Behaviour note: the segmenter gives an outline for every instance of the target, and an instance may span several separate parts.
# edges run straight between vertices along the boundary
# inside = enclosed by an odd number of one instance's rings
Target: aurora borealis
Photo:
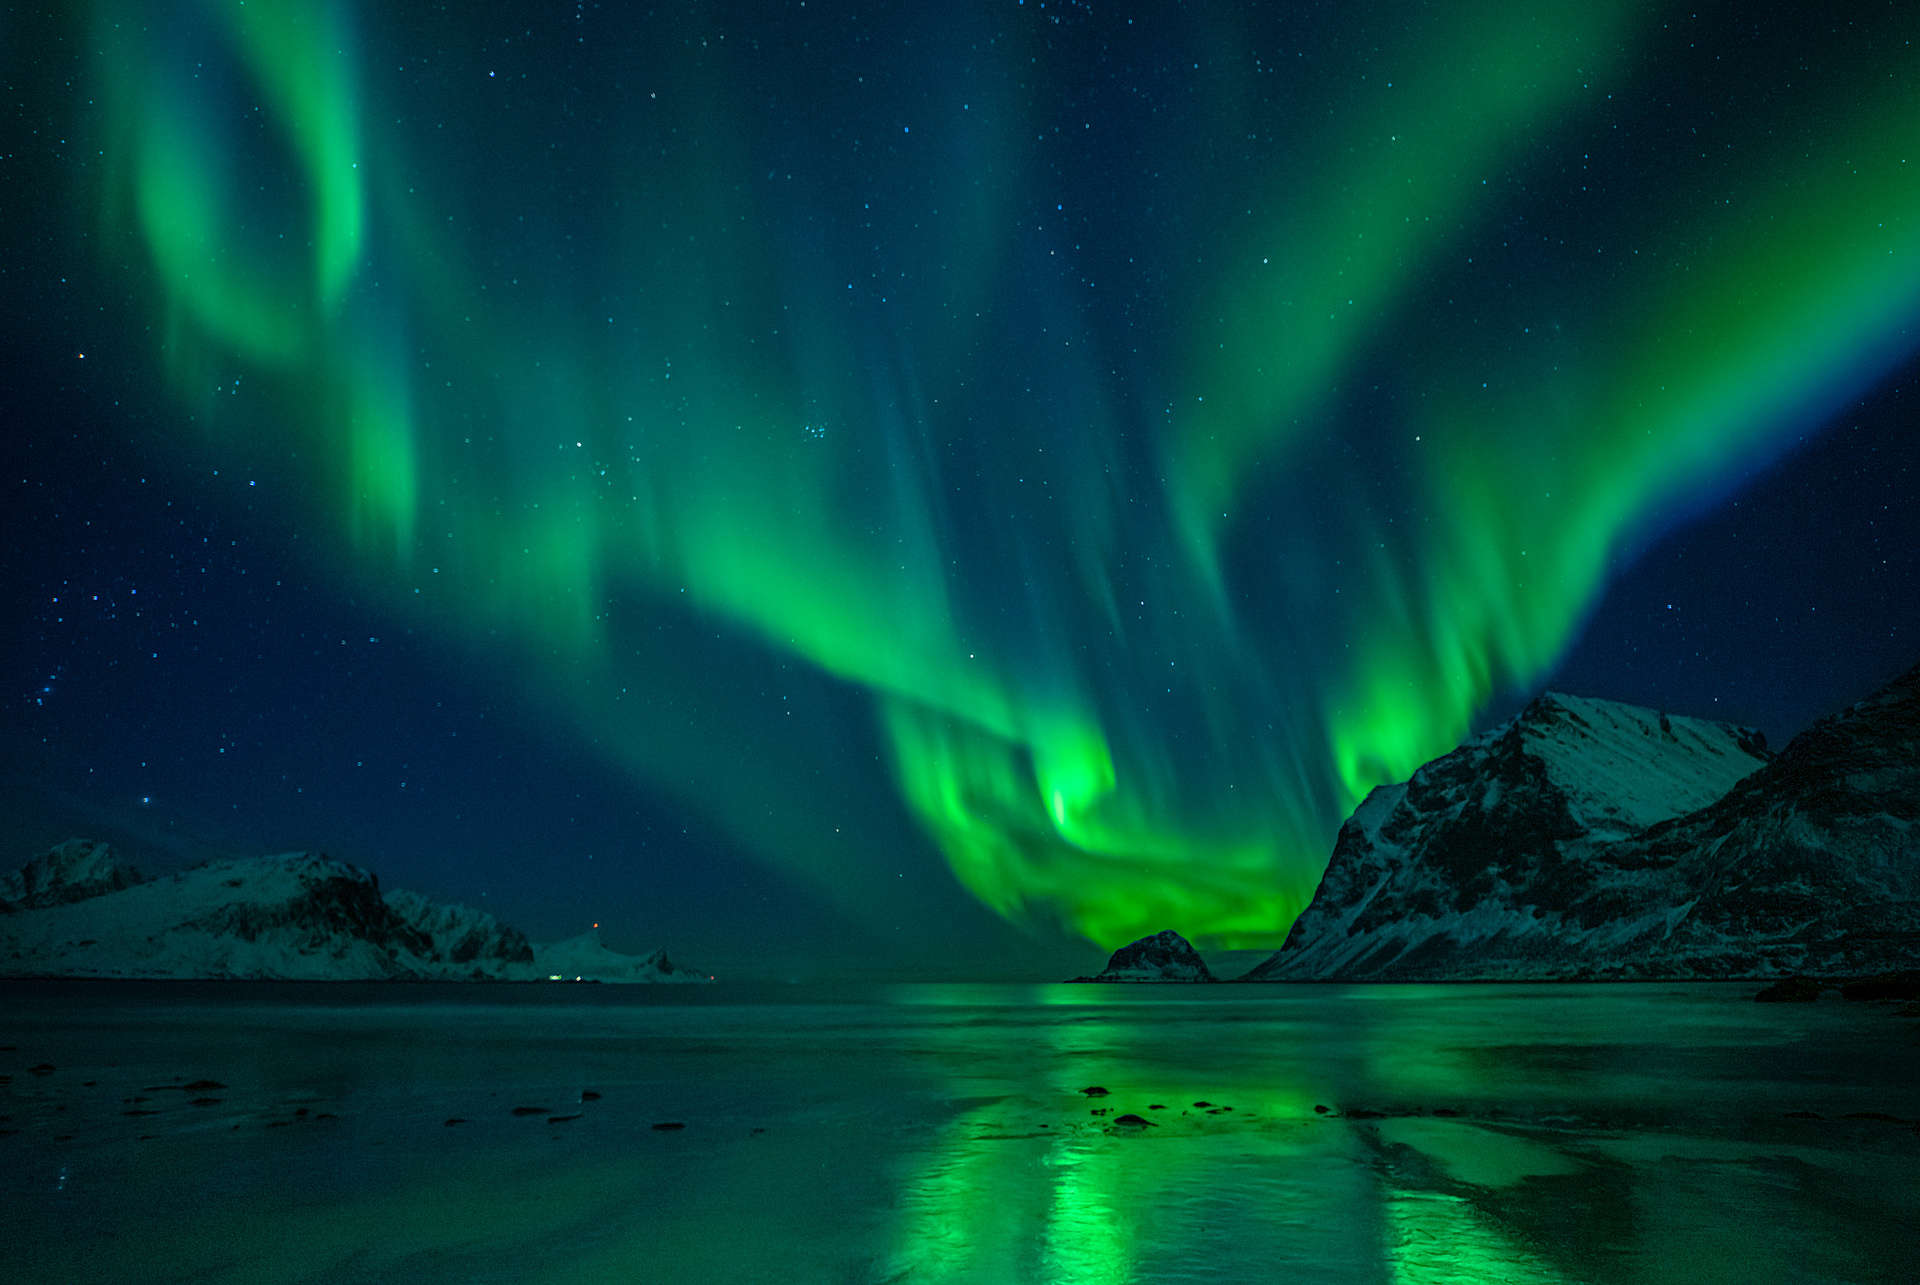
[[[520,697],[562,734],[858,921],[896,913],[875,859],[943,860],[961,886],[1002,916],[1111,946],[1167,926],[1219,946],[1275,945],[1312,891],[1339,823],[1368,790],[1453,747],[1491,706],[1549,678],[1619,573],[1663,533],[1707,513],[1913,359],[1920,308],[1920,17],[1887,8],[1844,25],[1813,14],[1631,3],[1205,7],[1181,12],[1010,2],[924,17],[830,5],[537,8],[490,18],[404,6],[209,0],[164,8],[99,2],[76,28],[74,131],[85,157],[60,195],[146,397],[140,451],[265,473],[315,572],[390,620],[516,674]]]

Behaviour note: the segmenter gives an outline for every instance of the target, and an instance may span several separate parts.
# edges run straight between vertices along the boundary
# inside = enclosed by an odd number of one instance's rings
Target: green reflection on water
[[[1054,986],[1032,988],[1026,999],[1055,1015],[1034,1027],[1027,1056],[996,1067],[981,1064],[978,1032],[970,1025],[939,1025],[926,1031],[957,1100],[1001,1076],[1014,1091],[968,1106],[900,1162],[895,1243],[877,1279],[934,1282],[1066,1281],[1124,1285],[1192,1272],[1197,1262],[1315,1261],[1326,1279],[1553,1282],[1569,1278],[1471,1198],[1472,1191],[1579,1174],[1583,1166],[1554,1145],[1457,1119],[1349,1117],[1326,1102],[1341,1100],[1335,1079],[1316,1068],[1311,1052],[1289,1044],[1285,1024],[1261,1023],[1258,1036],[1275,1042],[1271,1071],[1220,1065],[1205,1047],[1181,1049],[1166,1030],[1185,1021],[1207,1031],[1235,1014],[1233,1001],[1187,996],[1150,1005],[1137,992]],[[1417,1098],[1470,1090],[1470,1062],[1428,1042],[1424,1056],[1383,1059],[1374,1091]],[[1362,1046],[1391,1047],[1392,1027],[1421,1022],[1421,1007],[1395,1003],[1355,1019]],[[945,988],[935,1003],[978,1005],[984,1019],[1007,988]],[[1114,1123],[1131,1112],[1151,1121],[1143,1127]]]
[[[62,1065],[62,1074],[7,1086],[17,1124],[0,1177],[0,1240],[36,1281],[325,1281],[356,1280],[1043,1283],[1141,1284],[1168,1280],[1732,1282],[1898,1278],[1920,1185],[1909,1120],[1920,1111],[1909,1026],[1834,1004],[1783,1015],[1747,1001],[1643,988],[1310,988],[1164,995],[1089,988],[901,988],[882,1003],[551,1013],[525,1024],[484,1010],[233,1009],[230,1021],[25,1015],[8,1032]],[[120,1099],[190,1063],[233,1084],[223,1103],[127,1121]],[[560,1102],[553,1087],[592,1082],[607,1092],[565,1125],[508,1115],[509,1102]],[[264,1122],[297,1099],[339,1116],[269,1131]],[[113,1058],[82,1056],[104,1029],[116,1031]],[[1112,1123],[1128,1111],[1156,1121],[1137,1132]],[[670,1114],[688,1127],[663,1134],[649,1124]],[[73,1089],[82,1074],[103,1081],[94,1097]]]

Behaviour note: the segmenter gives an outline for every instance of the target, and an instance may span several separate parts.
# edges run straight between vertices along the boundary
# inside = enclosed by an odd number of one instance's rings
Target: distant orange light
[[[596,929],[600,926],[597,921],[592,924],[592,928]]]

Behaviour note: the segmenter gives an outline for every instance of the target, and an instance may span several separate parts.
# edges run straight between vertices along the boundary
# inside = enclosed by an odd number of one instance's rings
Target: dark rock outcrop
[[[239,900],[215,907],[183,923],[182,928],[254,942],[270,936],[290,937],[303,949],[326,952],[342,941],[363,941],[379,950],[432,959],[437,953],[431,937],[392,909],[381,895],[376,875],[321,855],[301,853],[281,858],[284,872],[298,882],[295,895],[256,900]]]
[[[132,886],[145,881],[143,875],[122,860],[106,842],[71,839],[32,859],[17,871],[0,877],[0,913],[43,908],[79,901]]]
[[[431,940],[435,955],[450,964],[471,968],[477,976],[491,975],[497,965],[531,965],[535,959],[532,945],[521,931],[498,921],[493,915],[462,905],[436,902],[403,889],[385,894],[387,905],[410,925]]]
[[[1216,980],[1199,954],[1185,938],[1170,929],[1121,947],[1113,953],[1106,968],[1097,976],[1073,979],[1077,981],[1106,982],[1212,982]]]
[[[1843,998],[1850,1000],[1920,1000],[1920,970],[1910,969],[1853,980],[1840,987]]]

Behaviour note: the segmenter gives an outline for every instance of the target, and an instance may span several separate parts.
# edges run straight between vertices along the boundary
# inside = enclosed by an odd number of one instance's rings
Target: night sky
[[[1759,726],[1775,744],[1920,659],[1920,12],[1908,6],[1578,4],[984,5],[451,6],[101,2],[0,17],[5,560],[0,797],[12,863],[71,833],[116,839],[146,866],[314,847],[551,938],[599,921],[611,945],[657,946],[731,975],[1046,972],[1165,926],[1220,948],[1277,946],[1353,804],[1549,686]]]

